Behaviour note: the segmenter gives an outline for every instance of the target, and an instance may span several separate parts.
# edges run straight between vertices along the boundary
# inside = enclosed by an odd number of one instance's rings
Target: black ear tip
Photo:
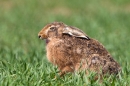
[[[85,37],[78,37],[80,38],[88,40],[89,40],[91,39],[87,36],[83,36]]]
[[[90,41],[90,38],[86,36],[88,41],[89,39]]]

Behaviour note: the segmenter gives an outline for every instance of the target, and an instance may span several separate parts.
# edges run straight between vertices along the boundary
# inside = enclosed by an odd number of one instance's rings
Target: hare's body
[[[63,30],[64,29],[66,25],[62,23],[54,22],[56,23],[52,23],[52,25],[56,27],[56,25],[58,29],[54,32],[54,30],[51,31],[47,30],[50,25],[51,28],[51,24],[50,24],[45,27],[44,28],[39,34],[40,38],[44,38],[47,39],[47,46],[46,44],[47,56],[48,60],[55,65],[57,65],[60,71],[61,71],[60,74],[61,75],[65,74],[67,72],[72,72],[80,70],[87,70],[94,71],[101,74],[105,74],[107,73],[112,74],[116,74],[120,71],[120,67],[118,63],[115,61],[114,60],[107,50],[105,49],[103,45],[96,40],[89,37],[79,30],[76,29],[72,27],[70,28],[72,28],[69,33],[69,30],[68,32]],[[66,32],[63,34],[61,33]],[[68,30],[68,25],[67,28]],[[78,31],[77,33],[76,30]],[[46,32],[47,34],[44,33]],[[74,31],[75,30],[75,33]]]

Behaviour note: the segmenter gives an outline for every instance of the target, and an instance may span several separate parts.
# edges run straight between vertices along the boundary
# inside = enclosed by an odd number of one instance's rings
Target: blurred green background
[[[55,76],[54,71],[57,71],[53,65],[48,62],[46,58],[45,43],[39,39],[37,35],[40,30],[47,24],[56,21],[63,22],[68,25],[77,27],[83,30],[87,35],[100,41],[108,50],[112,55],[116,61],[118,61],[124,70],[124,75],[122,79],[123,81],[117,84],[128,84],[130,78],[128,78],[130,75],[130,68],[129,70],[130,64],[130,36],[129,38],[130,32],[130,0],[73,0],[36,0],[0,0],[0,79],[1,85],[24,85],[29,84],[38,85],[47,83],[46,85],[56,84],[60,85],[65,83],[65,79],[57,81],[51,81],[49,84],[49,80],[53,80],[51,78]],[[44,77],[48,77],[48,79],[44,81]],[[32,77],[31,79],[28,77]],[[70,83],[73,84],[75,83]]]

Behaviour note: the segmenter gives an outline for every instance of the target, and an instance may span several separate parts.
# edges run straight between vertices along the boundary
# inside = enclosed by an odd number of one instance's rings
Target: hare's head
[[[48,24],[38,33],[38,37],[41,39],[46,39],[56,37],[62,36],[64,34],[76,37],[80,38],[89,39],[89,37],[83,32],[79,29],[75,27],[68,26],[61,22],[55,22]]]
[[[61,34],[59,33],[61,32],[60,29],[61,31],[64,25],[64,24],[59,22],[55,22],[53,23],[47,24],[38,34],[38,35],[40,39],[44,39],[56,37]]]

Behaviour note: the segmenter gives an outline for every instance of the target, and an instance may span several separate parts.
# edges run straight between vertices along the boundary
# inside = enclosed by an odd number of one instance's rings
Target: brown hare
[[[72,27],[60,22],[52,22],[54,23],[47,24],[38,34],[39,38],[41,39],[45,39],[46,41],[46,43],[47,57],[50,62],[57,66],[60,71],[60,76],[61,76],[68,72],[74,72],[80,70],[88,70],[96,72],[98,74],[104,75],[105,74],[118,74],[118,73],[121,69],[120,65],[116,62],[110,54],[104,47],[101,43],[96,40],[89,37],[82,31],[79,29],[75,27]]]

